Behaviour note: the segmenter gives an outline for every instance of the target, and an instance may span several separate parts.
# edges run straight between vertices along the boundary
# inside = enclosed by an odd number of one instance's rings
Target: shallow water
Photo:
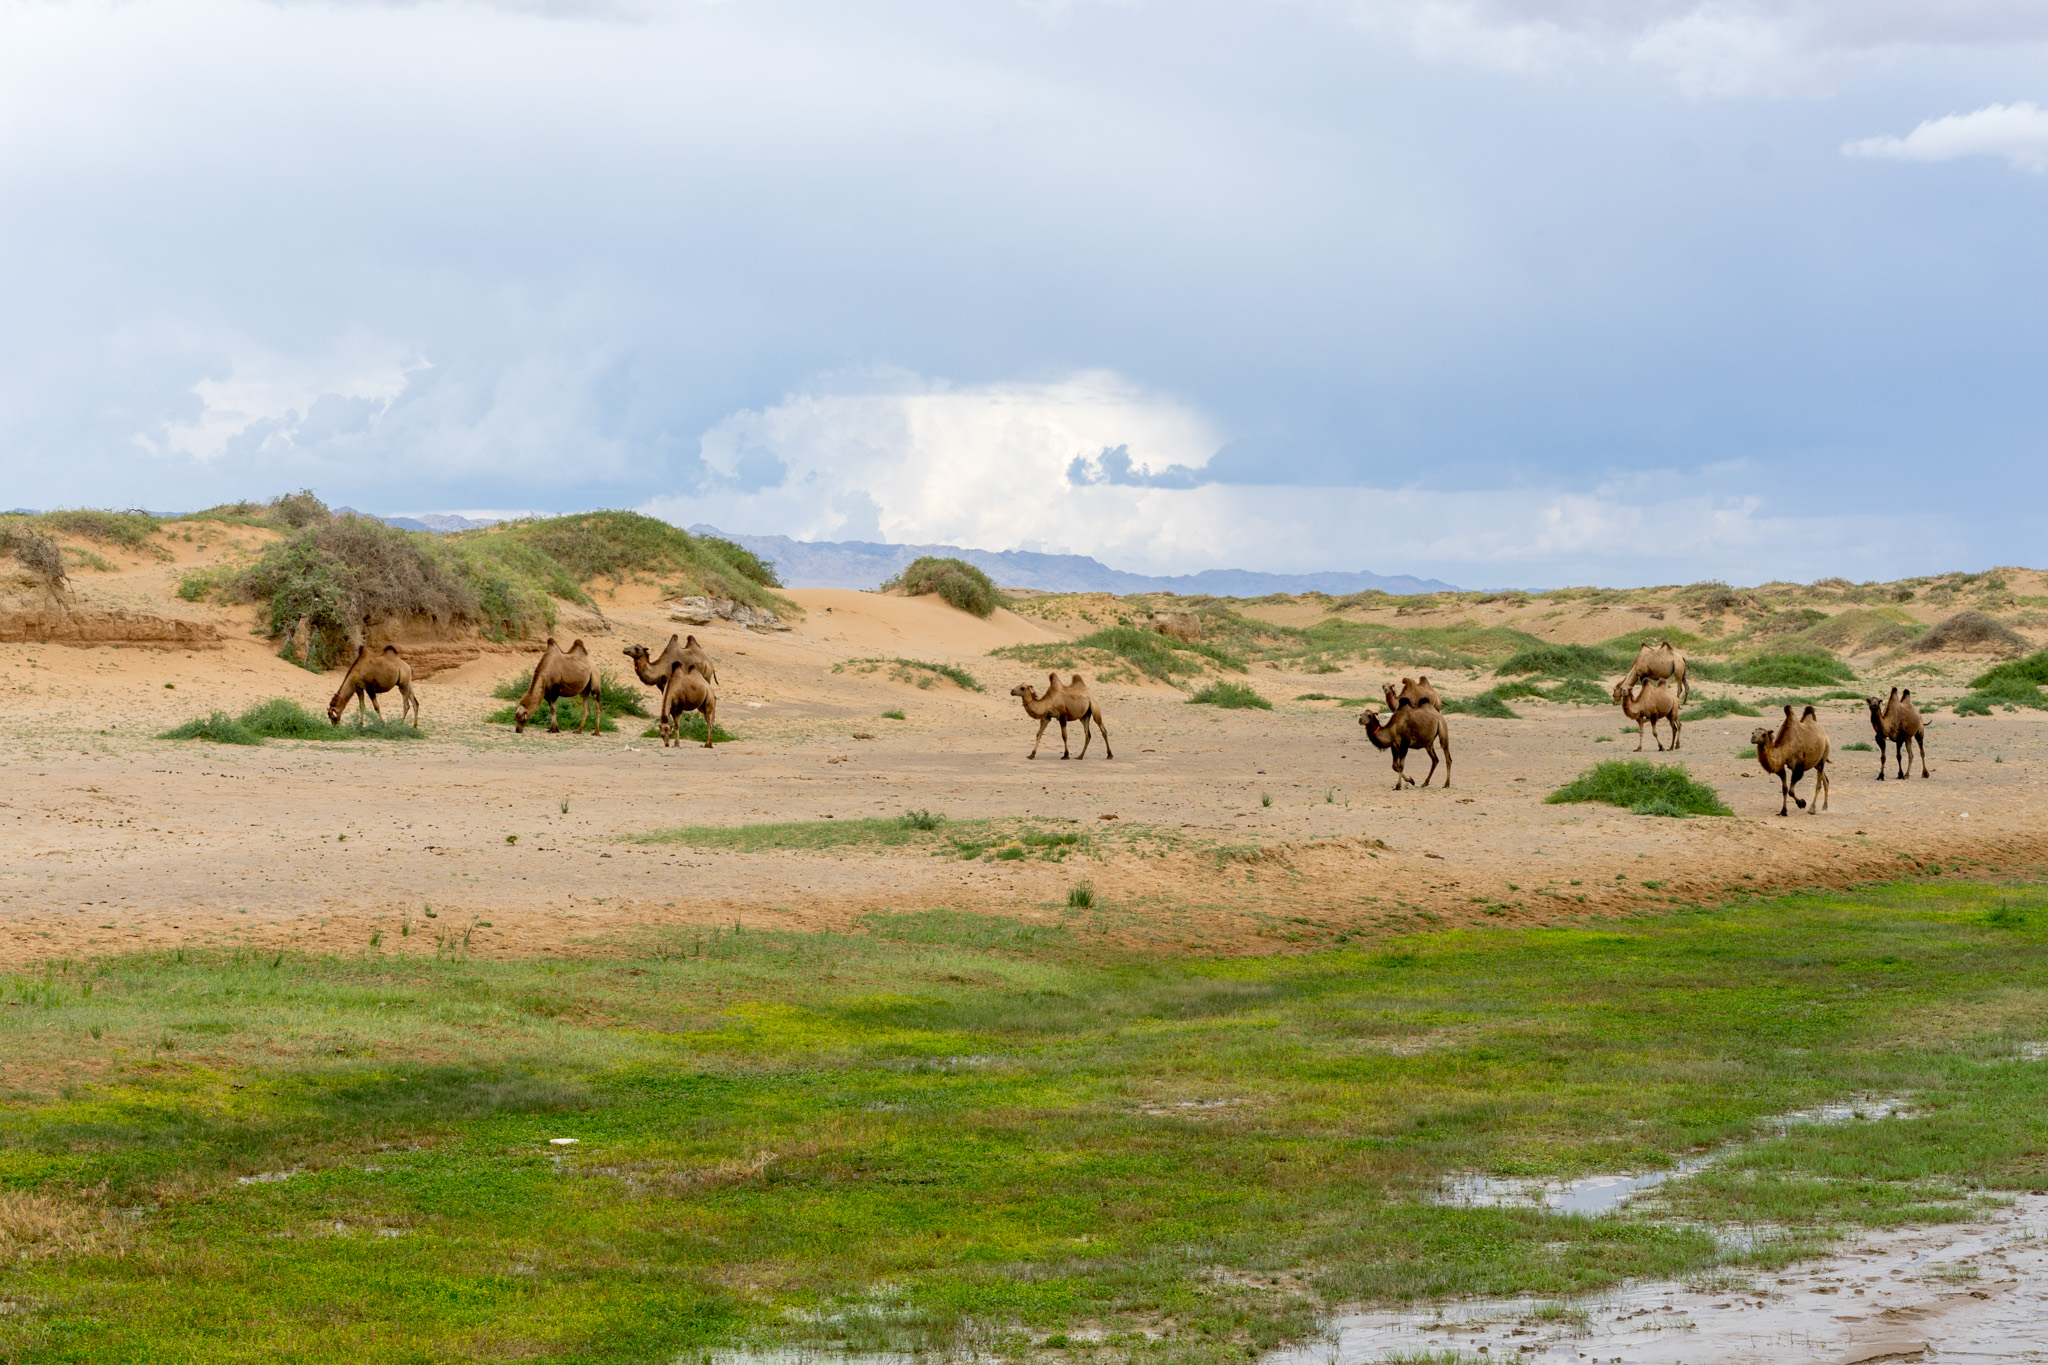
[[[2048,1195],[2027,1195],[1977,1223],[1871,1234],[1835,1256],[1786,1272],[1722,1279],[1712,1293],[1670,1280],[1635,1284],[1558,1309],[1529,1299],[1455,1302],[1421,1310],[1354,1313],[1338,1317],[1327,1339],[1265,1356],[1260,1365],[1364,1365],[1426,1353],[1474,1362],[1515,1360],[1637,1365],[1796,1365],[1808,1362],[1848,1365],[1885,1360],[2048,1361]]]

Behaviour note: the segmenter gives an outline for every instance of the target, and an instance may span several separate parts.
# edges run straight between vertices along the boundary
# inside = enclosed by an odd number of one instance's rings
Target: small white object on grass
[[[549,1140],[552,1145],[565,1146],[578,1144],[579,1139],[571,1137],[556,1137]]]

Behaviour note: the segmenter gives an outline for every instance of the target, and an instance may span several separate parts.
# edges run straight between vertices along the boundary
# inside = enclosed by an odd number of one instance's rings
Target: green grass
[[[1516,651],[1493,669],[1497,676],[1525,675],[1596,680],[1626,671],[1635,656],[1632,648],[1625,658],[1603,647],[1563,644],[1544,644]]]
[[[555,711],[562,731],[567,732],[582,724],[584,733],[591,733],[590,722],[584,719],[584,702],[580,699],[561,698],[555,704]],[[517,726],[516,706],[509,705],[486,714],[483,718],[484,723]],[[547,706],[539,706],[528,720],[526,729],[547,731],[549,710]],[[614,719],[597,707],[592,707],[597,712],[595,733],[615,733],[619,727]],[[650,726],[646,733],[650,736],[659,733]]]
[[[1187,698],[1188,704],[1203,704],[1228,709],[1253,709],[1272,710],[1272,703],[1249,686],[1227,681],[1216,681],[1206,685]]]
[[[1681,722],[1689,723],[1698,720],[1718,719],[1731,716],[1756,717],[1762,715],[1759,710],[1731,697],[1722,696],[1703,700],[1697,705],[1681,713],[1680,718]]]
[[[898,816],[760,823],[731,826],[693,826],[659,829],[626,837],[628,842],[645,845],[681,844],[692,847],[754,853],[781,850],[807,850],[859,846],[888,847],[921,846],[947,856],[976,857],[1008,847],[1060,851],[1086,846],[1086,837],[1069,829],[1048,829],[1038,822],[1006,820],[949,821],[944,815],[919,808]]]
[[[1842,746],[1845,751],[1868,752],[1875,751],[1872,743],[1865,741],[1856,741]]]
[[[1598,802],[1623,807],[1635,814],[1680,817],[1698,815],[1727,816],[1733,814],[1713,788],[1693,779],[1682,764],[1637,760],[1607,760],[1580,774],[1574,781],[1546,796],[1546,803]]]
[[[991,651],[991,656],[1020,662],[1039,668],[1105,667],[1121,664],[1140,675],[1170,682],[1199,674],[1212,666],[1238,672],[1246,671],[1244,660],[1222,648],[1206,642],[1186,642],[1131,626],[1112,626],[1067,643],[1005,646]]]
[[[274,698],[252,705],[235,718],[217,710],[206,718],[191,720],[160,734],[157,738],[178,740],[195,739],[242,745],[258,745],[268,738],[316,741],[348,741],[366,738],[409,740],[422,737],[423,732],[397,717],[398,697],[389,693],[378,700],[393,709],[380,721],[373,711],[367,721],[359,720],[352,702],[338,727],[329,722],[324,713],[314,713],[292,698]]]
[[[629,679],[603,668],[598,674],[601,700],[606,714],[610,716],[630,716],[648,718],[651,714],[647,707],[647,699],[660,694],[640,683],[636,677]],[[501,680],[493,687],[492,697],[515,702],[523,698],[531,680],[531,670]]]
[[[1712,667],[1711,674],[1715,679],[1739,685],[1766,687],[1824,688],[1834,684],[1855,680],[1853,671],[1829,654],[1817,652],[1796,652],[1764,655],[1729,666]],[[1708,676],[1709,668],[1700,668],[1702,676]]]
[[[2048,902],[2038,888],[1949,884],[1820,895],[1576,926],[1417,934],[1287,957],[1161,959],[1100,947],[1100,904],[1058,906],[1032,921],[942,911],[867,915],[850,934],[782,934],[709,925],[663,929],[580,961],[471,955],[495,931],[470,917],[392,911],[379,948],[319,955],[186,951],[66,963],[2,978],[0,1188],[39,1204],[55,1234],[1,1271],[0,1359],[369,1362],[494,1358],[659,1363],[720,1348],[1027,1353],[1031,1343],[1088,1328],[1114,1333],[1117,1361],[1221,1364],[1310,1334],[1333,1305],[1486,1294],[1581,1295],[1633,1278],[1770,1269],[1843,1229],[1965,1217],[1967,1190],[2040,1190],[2048,1067],[2008,1063],[2048,1001]],[[1453,1172],[1559,1177],[1666,1166],[1676,1154],[1741,1140],[1719,1169],[1666,1187],[1679,1221],[1434,1206],[1426,1195]],[[1855,1095],[1907,1094],[1918,1118],[1776,1132],[1765,1116]],[[1754,1250],[1717,1249],[1714,1226],[1766,1228]]]
[[[907,719],[906,713],[899,709],[892,709],[881,712],[881,718],[902,721]]]
[[[705,721],[701,712],[683,712],[677,722],[677,737],[684,741],[701,744],[705,741]],[[713,744],[735,742],[739,737],[719,723],[711,737]],[[657,739],[661,736],[658,724],[648,726],[642,733],[640,737]]]
[[[913,683],[921,689],[929,689],[941,680],[949,681],[967,691],[984,692],[984,688],[972,674],[957,665],[901,658],[865,657],[846,660],[833,666],[833,673],[840,673],[850,669],[857,673],[870,674],[886,667],[894,680]],[[900,714],[892,718],[903,719]]]
[[[1495,719],[1520,719],[1519,715],[1506,705],[1498,691],[1486,691],[1471,697],[1461,699],[1445,698],[1442,708],[1445,714],[1456,714]]]
[[[2048,650],[2043,650],[2021,659],[1998,665],[1972,679],[1968,686],[1973,690],[1993,692],[2020,687],[2037,687],[2048,682]]]

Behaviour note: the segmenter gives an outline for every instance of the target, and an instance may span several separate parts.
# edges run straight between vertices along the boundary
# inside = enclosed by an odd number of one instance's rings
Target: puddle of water
[[[1882,1360],[2048,1362],[2048,1195],[2025,1195],[1981,1223],[1874,1233],[1833,1257],[1785,1272],[1740,1277],[1697,1289],[1679,1281],[1643,1282],[1565,1306],[1526,1299],[1462,1301],[1421,1310],[1368,1312],[1339,1316],[1323,1340],[1264,1356],[1260,1365],[1363,1365],[1424,1355],[1472,1362],[1537,1361],[1631,1365],[1854,1365]]]
[[[1596,1215],[1614,1211],[1637,1194],[1668,1181],[1700,1171],[1725,1158],[1742,1144],[1736,1143],[1696,1157],[1684,1158],[1668,1169],[1638,1174],[1606,1174],[1570,1181],[1466,1175],[1452,1178],[1438,1193],[1434,1202],[1457,1207],[1531,1207],[1557,1212]],[[1763,1119],[1764,1125],[1780,1133],[1794,1126],[1909,1117],[1910,1111],[1903,1097],[1859,1098]]]

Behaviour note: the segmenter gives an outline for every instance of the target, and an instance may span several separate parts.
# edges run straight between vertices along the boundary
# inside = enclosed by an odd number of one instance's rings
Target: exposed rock
[[[707,625],[716,620],[724,620],[750,629],[761,630],[787,631],[793,629],[773,612],[728,599],[703,596],[688,596],[667,602],[672,620],[698,625]]]

